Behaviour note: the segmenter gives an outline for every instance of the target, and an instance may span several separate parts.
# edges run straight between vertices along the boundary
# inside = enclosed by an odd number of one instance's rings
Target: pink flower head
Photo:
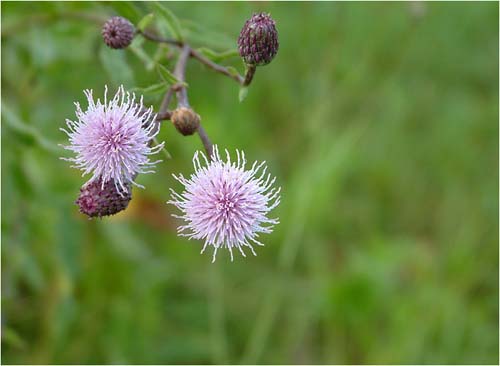
[[[83,175],[92,174],[88,182],[92,182],[100,179],[103,189],[106,182],[113,181],[119,192],[126,192],[128,182],[140,186],[133,181],[138,173],[152,173],[151,167],[160,161],[150,161],[149,155],[156,153],[163,147],[163,143],[151,148],[149,144],[151,140],[159,131],[154,122],[156,117],[153,113],[152,107],[146,110],[143,106],[143,98],[137,103],[135,95],[125,91],[121,85],[112,100],[107,101],[107,87],[105,87],[104,102],[102,104],[99,98],[95,104],[91,90],[84,91],[88,101],[88,107],[86,111],[82,111],[79,103],[75,103],[77,121],[66,120],[68,130],[62,129],[69,137],[70,145],[63,147],[75,153],[77,157],[71,158],[62,158],[74,163],[73,167],[83,170]]]
[[[269,219],[266,215],[280,203],[280,188],[272,188],[276,178],[271,178],[270,174],[266,174],[267,166],[261,170],[265,163],[254,163],[250,170],[245,170],[246,160],[243,152],[236,150],[237,162],[231,162],[229,153],[226,149],[227,162],[222,161],[220,157],[215,145],[212,160],[208,161],[204,154],[196,152],[193,159],[195,171],[188,180],[181,175],[173,177],[185,186],[185,191],[180,195],[171,189],[172,200],[168,201],[182,211],[182,216],[172,215],[183,220],[187,223],[178,228],[179,235],[186,236],[190,239],[205,239],[201,253],[210,245],[214,247],[212,263],[216,258],[217,249],[225,246],[230,252],[232,262],[233,258],[232,248],[237,248],[245,258],[243,247],[249,247],[252,253],[256,255],[251,243],[263,246],[257,239],[260,233],[271,233],[274,225],[278,223],[278,218]],[[199,157],[201,155],[205,164],[201,164]]]

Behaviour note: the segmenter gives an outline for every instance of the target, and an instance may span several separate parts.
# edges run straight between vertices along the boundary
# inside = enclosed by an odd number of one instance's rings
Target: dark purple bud
[[[260,66],[268,64],[275,57],[279,47],[278,40],[278,32],[276,29],[276,24],[269,14],[261,13],[259,14],[254,14],[250,19],[246,21],[242,29],[238,38],[238,48],[240,55],[247,65],[251,65]]]
[[[279,48],[278,39],[278,35],[274,21],[269,14],[262,13],[258,14],[254,14],[250,19],[246,21],[240,33],[238,40],[238,47],[240,55],[246,64],[251,65],[259,66],[268,64],[275,56]]]
[[[102,34],[105,44],[114,49],[121,49],[127,47],[131,43],[135,33],[134,26],[126,19],[122,17],[116,16],[109,19],[104,25],[102,29]]]
[[[118,190],[113,180],[107,181],[103,187],[100,180],[85,184],[80,190],[80,194],[75,203],[79,206],[80,212],[90,217],[99,217],[113,215],[125,209],[128,205],[132,197],[130,184],[126,185],[126,191]]]

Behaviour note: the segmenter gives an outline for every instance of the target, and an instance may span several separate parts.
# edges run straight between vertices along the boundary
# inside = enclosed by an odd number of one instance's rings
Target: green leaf
[[[134,74],[132,70],[128,64],[126,60],[125,53],[121,50],[114,50],[107,47],[103,44],[99,52],[99,57],[102,64],[106,72],[107,72],[115,87],[121,85],[130,86],[135,84],[134,79]]]
[[[141,13],[137,7],[131,2],[123,1],[112,1],[107,4],[110,6],[120,15],[126,18],[135,24],[141,19]]]
[[[182,41],[183,39],[182,34],[182,30],[178,19],[170,10],[159,3],[155,1],[152,5],[159,14],[172,35],[176,40]]]
[[[231,75],[235,76],[239,75],[239,73],[237,69],[231,66],[230,66],[226,67],[226,68]]]
[[[14,348],[21,349],[25,349],[26,347],[26,342],[20,337],[18,333],[12,329],[8,327],[3,327],[2,342],[3,344],[5,341],[5,344]]]
[[[210,59],[215,62],[219,62],[229,58],[234,57],[239,55],[238,51],[234,49],[222,52],[217,52],[211,49],[204,47],[200,48],[196,50],[206,57]]]
[[[180,82],[167,68],[162,65],[158,63],[157,65],[156,63],[156,69],[161,78],[166,82],[170,84],[175,84]]]
[[[233,36],[230,36],[224,33],[214,31],[209,27],[204,26],[202,23],[186,19],[182,19],[181,22],[183,33],[189,40],[191,44],[199,44],[213,49],[220,50],[231,49],[235,44],[235,40]]]
[[[137,25],[138,30],[143,31],[150,25],[154,18],[154,13],[149,13],[141,19]]]
[[[37,145],[46,151],[51,153],[60,154],[62,150],[58,148],[56,143],[49,140],[42,135],[39,130],[23,121],[17,113],[7,104],[2,101],[2,114],[4,125],[16,135],[16,138],[28,145]]]
[[[151,95],[156,94],[165,93],[168,88],[169,88],[169,84],[166,82],[161,82],[163,83],[154,84],[148,87],[143,88],[139,87],[133,88],[129,90],[131,91],[139,94],[146,95]]]
[[[241,87],[239,91],[239,101],[241,102],[247,97],[248,93],[248,87]]]
[[[143,42],[144,42],[144,38],[140,37],[136,37],[132,42],[128,48],[142,61],[145,67],[148,71],[150,71],[154,68],[155,64],[155,62],[144,50],[142,46]]]
[[[167,53],[169,49],[169,46],[165,44],[158,44],[155,54],[153,56],[153,60],[155,63],[161,63],[159,62],[163,59],[161,58],[166,58]]]
[[[129,47],[142,47],[145,42],[145,38],[143,37],[134,37]]]

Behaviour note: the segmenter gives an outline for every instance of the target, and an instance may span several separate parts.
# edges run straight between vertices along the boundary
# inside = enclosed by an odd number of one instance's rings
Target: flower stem
[[[174,76],[180,81],[179,85],[176,89],[176,93],[178,102],[178,107],[185,107],[190,108],[187,93],[187,89],[185,83],[185,75],[186,71],[187,61],[191,54],[191,49],[189,45],[184,45],[181,50],[177,63],[174,70]],[[199,136],[203,144],[209,159],[211,159],[213,152],[213,145],[208,136],[204,128],[200,125],[197,130]]]
[[[240,84],[243,85],[244,81],[244,79],[241,75],[233,73],[230,72],[228,68],[219,65],[207,58],[197,51],[193,49],[191,49],[191,56],[198,60],[198,61],[212,69],[217,72],[227,76],[231,78]]]
[[[169,120],[171,116],[171,111],[167,110],[170,103],[171,99],[173,95],[173,89],[169,88],[166,93],[163,99],[158,113],[154,122],[158,130],[160,129],[161,121],[165,120]],[[172,158],[172,157],[168,150],[163,146],[162,151],[167,159],[168,160]],[[160,145],[158,140],[155,136],[152,141],[156,145]]]
[[[209,160],[210,159],[212,158],[213,150],[213,145],[208,136],[204,128],[200,125],[197,130],[199,136],[201,140],[208,155]]]
[[[248,65],[247,68],[245,75],[245,77],[242,84],[244,86],[249,86],[252,81],[256,71],[256,66],[254,65]]]
[[[162,101],[159,111],[158,116],[162,116],[163,115],[167,113],[169,113],[168,108],[169,105],[172,97],[173,95],[173,89],[171,86],[167,91]],[[156,118],[159,119],[158,117]]]
[[[189,103],[187,95],[187,90],[186,86],[181,83],[185,82],[185,76],[187,61],[190,55],[191,49],[188,45],[184,45],[181,50],[177,63],[174,70],[174,75],[180,83],[180,84],[176,91],[177,98],[179,107],[185,107],[189,108]]]
[[[164,38],[148,32],[140,31],[136,32],[141,35],[148,40],[159,43],[164,43],[174,45],[178,47],[183,48],[187,46],[190,48],[190,56],[196,59],[201,63],[215,71],[222,74],[227,76],[234,80],[239,84],[243,86],[249,85],[253,76],[254,70],[247,84],[244,84],[245,80],[242,76],[236,73],[232,72],[226,67],[223,66],[216,63],[204,56],[199,52],[193,49],[187,44],[181,41],[173,40],[175,39]]]
[[[179,47],[183,47],[184,43],[181,41],[175,40],[173,39],[163,38],[154,34],[144,31],[137,30],[137,33],[142,35],[145,38],[151,41],[159,43],[164,43],[174,45]]]
[[[170,120],[172,112],[167,110],[168,111],[162,112],[160,112],[157,114],[156,121]]]

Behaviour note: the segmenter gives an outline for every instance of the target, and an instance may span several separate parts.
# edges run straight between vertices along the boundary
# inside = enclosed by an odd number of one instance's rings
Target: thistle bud
[[[119,192],[113,180],[108,181],[102,186],[101,180],[97,180],[84,185],[80,190],[80,194],[75,203],[79,206],[80,212],[90,217],[99,217],[113,215],[125,209],[128,205],[132,197],[130,184],[126,185],[127,190],[125,192],[121,191]]]
[[[275,56],[279,48],[278,35],[275,25],[275,21],[271,18],[269,14],[262,13],[258,14],[254,14],[250,19],[246,21],[240,33],[238,40],[238,46],[239,54],[247,65],[259,66],[268,64]]]
[[[109,19],[104,25],[102,29],[102,34],[105,44],[114,49],[121,49],[127,47],[131,43],[134,36],[134,26],[126,19],[122,17],[116,16]]]
[[[179,107],[172,112],[171,119],[172,122],[178,131],[184,136],[191,135],[196,132],[200,124],[200,116],[196,113],[190,108],[184,107]]]

